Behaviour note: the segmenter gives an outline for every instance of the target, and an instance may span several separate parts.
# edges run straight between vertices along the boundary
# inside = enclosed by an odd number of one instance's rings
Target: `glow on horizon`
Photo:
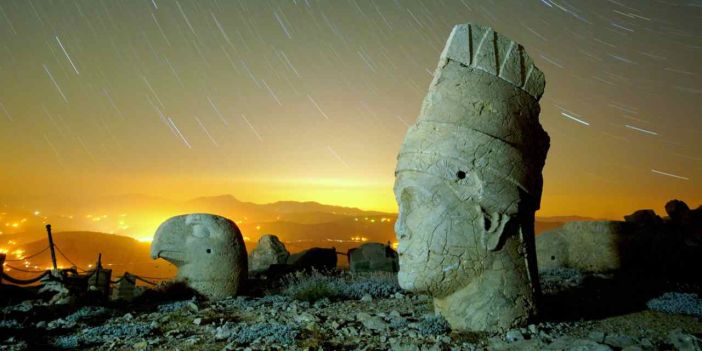
[[[547,78],[539,119],[552,140],[544,172],[544,187],[539,216],[580,216],[617,219],[638,209],[653,208],[660,214],[666,201],[677,198],[696,208],[702,196],[699,132],[702,128],[699,79],[695,76],[701,51],[679,38],[700,38],[699,21],[691,7],[662,2],[637,2],[636,18],[656,18],[668,30],[652,30],[646,20],[613,27],[627,9],[617,2],[580,2],[566,8],[553,1],[501,1],[471,8],[462,1],[308,2],[258,0],[242,4],[238,2],[80,2],[78,12],[72,2],[15,2],[3,9],[6,21],[0,24],[0,50],[6,59],[0,72],[0,151],[0,191],[0,205],[11,197],[19,205],[37,196],[102,213],[90,198],[138,193],[177,201],[226,194],[248,202],[305,201],[393,213],[398,212],[392,189],[397,153],[407,130],[419,113],[439,55],[452,26],[467,21],[487,24],[523,45]],[[153,208],[141,208],[135,203],[123,225],[111,218],[94,217],[92,225],[108,232],[126,232],[142,238],[172,214]],[[28,228],[23,222],[2,218],[2,232],[15,232]],[[41,201],[35,201],[42,217],[50,213]],[[331,31],[318,25],[322,23],[335,23]],[[612,36],[611,28],[626,34]],[[89,211],[72,211],[77,216]]]

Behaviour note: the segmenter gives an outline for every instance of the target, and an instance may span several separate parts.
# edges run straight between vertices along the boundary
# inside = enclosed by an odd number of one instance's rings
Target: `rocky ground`
[[[557,270],[541,274],[544,294],[541,322],[500,334],[452,332],[444,320],[434,315],[430,297],[408,294],[400,290],[392,274],[353,275],[346,273],[323,274],[319,273],[300,274],[282,279],[259,279],[251,281],[246,295],[213,302],[205,301],[180,285],[165,285],[149,291],[132,302],[100,302],[88,299],[78,305],[49,305],[41,300],[28,300],[3,306],[0,324],[0,349],[15,350],[38,349],[157,350],[485,350],[700,350],[702,330],[702,300],[694,293],[700,291],[696,286],[676,283],[661,286],[676,293],[662,294],[660,289],[641,288],[637,282],[623,281],[615,277],[587,275],[571,270]]]

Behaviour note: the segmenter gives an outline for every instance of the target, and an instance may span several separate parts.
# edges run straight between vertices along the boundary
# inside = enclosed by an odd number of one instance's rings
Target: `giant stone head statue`
[[[183,281],[200,293],[210,298],[215,299],[236,295],[241,283],[247,278],[247,255],[242,236],[235,223],[224,217],[208,214],[189,214],[173,217],[161,224],[157,230],[151,245],[151,255],[153,259],[162,258],[178,267],[177,280]]]
[[[466,24],[456,26],[450,35],[417,121],[408,131],[398,156],[394,191],[400,212],[395,228],[399,243],[400,266],[399,279],[401,286],[408,290],[432,295],[438,313],[442,314],[455,330],[502,330],[525,323],[535,312],[535,298],[539,291],[535,258],[533,224],[535,211],[539,208],[543,180],[541,175],[550,139],[539,123],[539,101],[545,85],[543,74],[533,63],[522,46],[484,26]]]

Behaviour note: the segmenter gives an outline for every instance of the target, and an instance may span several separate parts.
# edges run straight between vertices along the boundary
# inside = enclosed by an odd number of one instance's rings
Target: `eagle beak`
[[[150,254],[152,259],[162,258],[178,266],[186,262],[184,243],[190,229],[185,222],[185,216],[178,216],[170,219],[160,225],[155,234],[151,246]]]

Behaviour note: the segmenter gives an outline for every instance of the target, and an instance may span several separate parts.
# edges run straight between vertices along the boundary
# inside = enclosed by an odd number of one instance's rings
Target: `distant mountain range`
[[[245,237],[248,250],[253,249],[256,241],[262,234],[275,234],[294,252],[313,247],[334,247],[342,253],[365,242],[395,242],[394,225],[397,215],[393,214],[310,202],[283,201],[267,204],[258,204],[241,201],[230,195],[202,197],[182,202],[141,195],[82,200],[69,200],[62,202],[36,199],[19,203],[0,203],[0,249],[9,252],[8,259],[14,258],[12,253],[19,249],[28,255],[41,249],[47,245],[45,223],[51,223],[55,234],[55,241],[62,251],[79,266],[85,268],[96,261],[98,251],[102,252],[104,261],[118,272],[128,271],[148,275],[174,274],[174,268],[162,260],[152,261],[149,257],[149,244],[134,239],[146,241],[153,236],[157,226],[171,216],[187,213],[201,212],[222,215],[235,221]],[[566,222],[593,219],[574,216],[536,218],[536,234],[562,226]],[[48,256],[44,255],[32,261],[30,267],[48,267]],[[341,265],[347,261],[344,257],[339,257]],[[70,265],[58,258],[62,265]]]

